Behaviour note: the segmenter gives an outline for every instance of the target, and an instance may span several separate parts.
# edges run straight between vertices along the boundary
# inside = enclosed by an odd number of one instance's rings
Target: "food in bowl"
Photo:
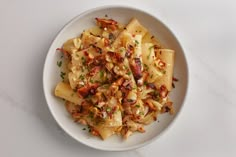
[[[62,80],[55,88],[55,95],[65,100],[65,106],[74,121],[88,126],[90,134],[101,137],[104,140],[114,134],[120,135],[126,139],[134,132],[145,132],[144,126],[156,121],[159,114],[166,113],[174,114],[173,103],[169,97],[173,84],[173,75],[175,51],[163,47],[158,39],[151,34],[136,18],[132,18],[128,24],[124,25],[112,19],[104,18],[95,18],[96,26],[83,31],[80,36],[70,39],[64,43],[62,47],[57,49],[63,54],[63,61],[58,61],[57,65],[62,68],[61,76]]]

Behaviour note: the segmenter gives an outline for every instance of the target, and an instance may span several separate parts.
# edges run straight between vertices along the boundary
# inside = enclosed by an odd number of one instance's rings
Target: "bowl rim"
[[[63,131],[73,139],[84,145],[97,150],[108,151],[127,151],[137,149],[141,147],[143,147],[151,143],[155,140],[161,136],[171,128],[176,120],[179,116],[183,109],[183,107],[185,103],[188,96],[189,86],[189,72],[188,63],[185,52],[186,52],[182,44],[181,46],[180,41],[178,37],[174,33],[169,26],[167,28],[167,25],[161,20],[151,13],[143,10],[142,9],[131,6],[119,5],[104,5],[96,7],[90,8],[73,17],[73,18],[63,25],[61,29],[57,32],[51,43],[46,55],[44,63],[43,72],[43,80],[42,78],[43,84],[43,91],[46,102],[50,112],[56,122]],[[46,80],[46,69],[48,61],[47,61],[49,57],[48,57],[50,52],[52,51],[53,44],[64,31],[72,24],[77,20],[89,13],[105,9],[110,9],[112,8],[118,8],[132,10],[140,12],[145,14],[153,18],[163,25],[171,34],[178,44],[183,53],[183,57],[185,61],[186,67],[186,90],[184,94],[185,94],[181,105],[177,113],[175,113],[175,117],[159,134],[150,140],[144,142],[140,144],[138,144],[124,148],[107,148],[97,147],[93,145],[90,145],[87,143],[74,137],[72,133],[66,128],[57,120],[56,116],[52,110],[51,105],[50,105],[48,96],[46,93],[47,88],[45,84]]]

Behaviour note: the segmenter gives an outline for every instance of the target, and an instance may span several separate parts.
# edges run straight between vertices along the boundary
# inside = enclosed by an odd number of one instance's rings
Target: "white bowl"
[[[54,118],[63,130],[76,140],[90,147],[97,149],[109,151],[121,151],[135,149],[143,146],[149,143],[155,139],[168,128],[168,127],[173,121],[179,113],[184,101],[187,92],[188,78],[188,73],[187,64],[183,50],[173,33],[159,20],[155,17],[143,11],[137,9],[121,6],[104,6],[87,11],[71,20],[58,34],[49,49],[44,66],[43,81],[44,92],[48,106]],[[78,36],[85,29],[94,26],[94,17],[103,17],[106,15],[118,21],[125,24],[133,17],[135,17],[157,37],[158,37],[163,45],[176,51],[176,56],[174,72],[174,76],[178,78],[180,81],[176,83],[176,87],[171,94],[171,98],[173,101],[176,114],[172,116],[168,114],[164,114],[158,117],[159,120],[150,125],[145,127],[146,131],[145,133],[135,133],[125,141],[119,136],[113,136],[104,141],[99,138],[92,136],[86,131],[83,130],[84,126],[76,123],[71,119],[65,108],[62,100],[54,96],[53,92],[56,85],[60,80],[60,70],[57,66],[57,62],[60,58],[60,54],[55,52],[56,48],[60,48],[67,39]]]

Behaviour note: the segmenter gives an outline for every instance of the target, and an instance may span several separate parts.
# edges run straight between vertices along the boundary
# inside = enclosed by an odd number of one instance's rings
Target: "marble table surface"
[[[236,0],[180,0],[176,1],[170,0],[144,0],[121,0],[117,1],[103,0],[98,1],[88,0],[60,0],[37,0],[0,0],[0,81],[0,125],[0,157],[7,157],[70,157],[87,156],[106,157],[110,156],[117,157],[128,156],[132,157],[157,156],[165,157],[178,156],[184,157],[213,156],[218,157],[223,156],[232,157],[236,156],[236,65]],[[50,113],[44,97],[42,83],[42,76],[44,61],[49,47],[57,32],[73,17],[89,9],[108,4],[118,4],[136,7],[144,10],[156,16],[171,28],[180,40],[185,50],[188,62],[190,75],[189,92],[183,109],[174,125],[162,136],[152,143],[140,149],[124,152],[107,152],[91,149],[79,143],[67,135],[57,124]]]

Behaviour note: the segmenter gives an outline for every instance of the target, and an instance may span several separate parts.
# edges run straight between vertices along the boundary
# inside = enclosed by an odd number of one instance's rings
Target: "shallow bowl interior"
[[[162,133],[164,132],[177,116],[183,104],[187,92],[188,76],[187,64],[182,47],[181,46],[174,34],[159,20],[155,17],[143,11],[137,9],[119,6],[107,6],[103,7],[97,8],[88,11],[72,19],[58,34],[52,44],[48,52],[45,63],[44,68],[43,80],[44,92],[48,106],[54,118],[64,131],[76,140],[86,145],[97,149],[111,151],[121,151],[133,149],[146,145],[158,137]],[[158,38],[165,47],[173,49],[176,51],[176,57],[174,71],[174,76],[180,80],[176,84],[176,88],[171,93],[171,98],[173,101],[176,114],[172,116],[168,114],[164,114],[158,117],[158,121],[146,127],[146,133],[135,133],[125,141],[120,136],[113,136],[103,142],[100,138],[91,136],[88,132],[83,130],[84,126],[74,123],[65,109],[63,104],[64,102],[54,96],[53,92],[56,85],[60,80],[60,70],[57,66],[57,62],[60,58],[60,54],[55,52],[56,48],[61,47],[64,42],[68,39],[80,35],[83,30],[91,27],[95,25],[94,18],[97,17],[103,17],[106,15],[126,25],[132,17],[136,17],[154,36]]]

